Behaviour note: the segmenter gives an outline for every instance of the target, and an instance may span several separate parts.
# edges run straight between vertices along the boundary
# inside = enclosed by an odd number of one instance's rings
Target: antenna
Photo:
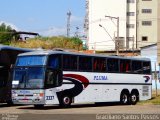
[[[70,37],[70,24],[71,12],[69,10],[67,13],[67,37]]]

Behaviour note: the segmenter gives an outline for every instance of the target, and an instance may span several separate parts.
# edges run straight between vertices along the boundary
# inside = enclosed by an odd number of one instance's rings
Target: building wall
[[[158,0],[158,4],[157,2],[158,6],[158,9],[157,7],[158,14],[157,12],[158,16],[158,25],[157,29],[158,33],[157,38],[158,39],[157,44],[157,49],[158,53],[157,51],[158,61],[159,66],[160,64],[160,0]]]
[[[158,15],[159,14],[158,12],[160,4],[159,5],[160,0],[87,0],[88,2],[88,11],[87,9],[88,17],[88,25],[87,38],[89,50],[115,50],[115,47],[114,38],[116,39],[117,33],[116,35],[117,28],[116,24],[116,20],[114,19],[105,18],[106,14],[108,16],[120,17],[120,23],[119,32],[120,30],[119,36],[121,40],[124,40],[124,49],[140,49],[140,47],[156,43],[158,38],[159,40],[160,38],[160,33],[158,33],[159,29],[160,23]],[[151,21],[151,25],[142,25],[142,22],[149,22],[147,21]],[[151,13],[146,13],[142,12],[143,9],[143,11],[147,10],[151,10]],[[129,12],[135,14],[133,15],[128,15]],[[132,2],[127,2],[127,1],[131,1]],[[101,27],[99,25],[100,23]],[[129,26],[130,28],[127,27]]]
[[[137,42],[138,48],[144,46],[151,44],[153,44],[157,42],[157,27],[158,21],[157,17],[158,13],[157,14],[158,10],[158,1],[160,0],[147,0],[149,1],[143,0],[138,0],[138,16],[137,20],[138,18],[137,29],[138,32],[137,37]],[[144,12],[142,13],[143,10],[151,10],[151,13],[144,13]],[[143,25],[144,22],[151,22],[151,25]]]
[[[127,24],[126,28],[127,26],[126,37],[126,47],[127,49],[131,49],[136,48],[136,33],[137,35],[136,30],[137,26],[136,25],[137,13],[136,8],[137,10],[137,4],[136,0],[125,0],[128,1],[127,4],[127,11],[125,12],[130,12],[130,14],[127,14]]]
[[[142,48],[141,51],[141,56],[157,56],[157,45],[155,43],[155,45],[148,47]]]
[[[114,50],[115,48],[114,35],[116,38],[117,34],[117,21],[116,19],[112,19],[112,20],[109,18],[104,16],[120,17],[120,29],[119,36],[125,40],[126,36],[126,0],[89,0],[89,22],[88,41],[88,45],[90,50]]]

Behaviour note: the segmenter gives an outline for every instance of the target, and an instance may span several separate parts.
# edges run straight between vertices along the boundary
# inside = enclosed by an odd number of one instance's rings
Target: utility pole
[[[155,74],[154,72],[155,76],[154,74],[155,84],[156,94],[156,98],[158,96],[157,89],[157,71],[156,66],[157,66],[155,61]]]
[[[79,35],[78,33],[79,27],[76,27],[75,37],[77,37],[78,39]]]
[[[67,13],[67,37],[70,37],[70,24],[71,12],[69,10]]]
[[[115,39],[115,43],[116,55],[119,55],[119,17],[105,16],[106,17],[110,18],[112,21],[112,19],[116,19],[117,21],[117,39]]]

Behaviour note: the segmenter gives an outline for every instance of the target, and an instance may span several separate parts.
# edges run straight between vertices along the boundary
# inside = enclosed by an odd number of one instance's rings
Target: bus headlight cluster
[[[38,97],[39,95],[39,93],[34,93],[33,96]]]
[[[12,96],[13,97],[17,97],[19,95],[17,93],[13,93]]]
[[[44,95],[44,93],[34,93],[33,96],[38,97],[43,97]]]

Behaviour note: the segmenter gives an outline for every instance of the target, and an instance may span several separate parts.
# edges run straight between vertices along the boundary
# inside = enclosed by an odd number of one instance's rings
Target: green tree
[[[8,45],[11,41],[13,36],[12,33],[14,30],[9,26],[8,26],[4,23],[3,22],[0,26],[0,44],[4,44]]]

